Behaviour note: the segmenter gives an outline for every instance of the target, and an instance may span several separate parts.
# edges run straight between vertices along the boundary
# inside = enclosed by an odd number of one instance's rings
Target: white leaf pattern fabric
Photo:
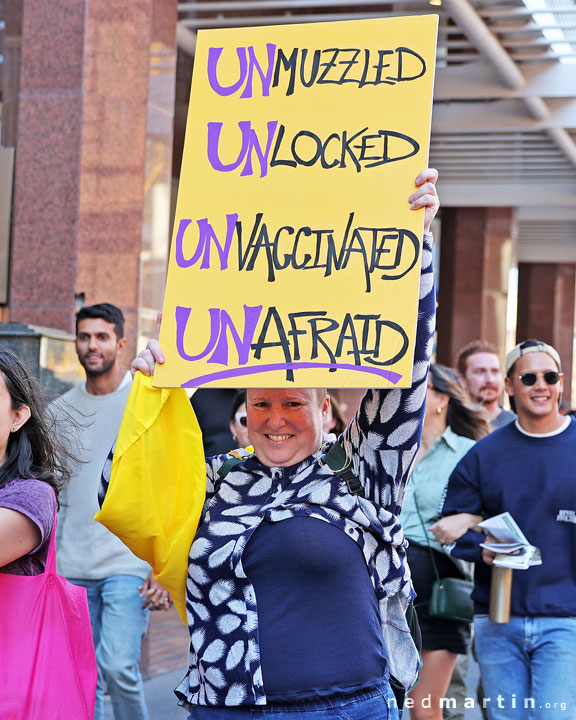
[[[407,687],[414,682],[418,669],[418,656],[408,633],[404,611],[413,594],[409,570],[404,561],[406,544],[398,518],[408,474],[418,446],[423,421],[426,377],[434,327],[435,300],[431,262],[431,235],[424,238],[412,389],[367,390],[357,414],[342,436],[342,444],[363,487],[365,498],[351,495],[346,482],[318,461],[329,445],[297,465],[289,468],[269,468],[252,456],[241,460],[222,480],[217,471],[229,457],[221,456],[207,459],[207,497],[198,531],[190,552],[187,588],[187,615],[191,632],[189,672],[176,691],[183,706],[261,706],[266,704],[258,640],[258,610],[254,590],[242,567],[243,550],[257,527],[264,521],[275,523],[296,516],[312,516],[339,528],[361,548],[379,604],[382,630],[392,674]]]

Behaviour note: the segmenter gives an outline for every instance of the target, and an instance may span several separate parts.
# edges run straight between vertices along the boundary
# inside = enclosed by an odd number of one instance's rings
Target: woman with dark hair
[[[43,572],[50,538],[53,527],[55,504],[60,488],[70,475],[64,461],[71,456],[53,437],[44,410],[41,388],[31,376],[23,363],[8,350],[0,347],[0,573],[21,575],[35,575]]]
[[[328,414],[323,426],[324,433],[332,433],[338,437],[344,432],[347,424],[338,400],[334,394],[330,391],[329,395],[330,399],[330,404],[328,410]]]
[[[468,623],[439,619],[429,615],[428,610],[432,585],[436,577],[430,553],[432,552],[440,577],[463,577],[462,569],[446,553],[428,529],[438,519],[440,505],[453,468],[475,442],[489,432],[489,426],[483,411],[476,409],[470,404],[464,382],[455,370],[438,364],[431,366],[428,381],[425,417],[421,445],[408,483],[403,507],[400,517],[409,546],[407,554],[413,582],[417,594],[416,605],[422,633],[422,668],[419,682],[409,695],[414,703],[410,711],[412,720],[442,720],[440,701],[445,696],[458,655],[467,653],[470,633]]]
[[[233,400],[230,413],[230,430],[234,440],[239,448],[246,448],[250,446],[250,441],[247,426],[246,390],[239,390]]]

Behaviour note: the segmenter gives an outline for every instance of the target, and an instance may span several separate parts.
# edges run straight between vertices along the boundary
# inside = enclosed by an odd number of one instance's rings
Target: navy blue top
[[[319,695],[328,695],[372,687],[379,683],[386,674],[387,666],[379,617],[378,603],[361,548],[340,529],[318,519],[307,517],[294,517],[275,523],[263,522],[254,533],[244,550],[243,567],[255,590],[259,622],[260,655],[265,693],[269,701],[284,701]]]
[[[576,421],[572,421],[565,430],[553,436],[527,436],[511,423],[480,440],[461,460],[450,477],[442,514],[447,515],[461,512],[478,513],[488,518],[508,510],[530,543],[541,549],[542,565],[515,571],[512,586],[511,611],[513,615],[530,616],[576,617]],[[482,562],[479,544],[485,536],[470,530],[457,543],[451,554],[476,563],[473,597],[476,613],[487,613],[489,605],[491,568]]]

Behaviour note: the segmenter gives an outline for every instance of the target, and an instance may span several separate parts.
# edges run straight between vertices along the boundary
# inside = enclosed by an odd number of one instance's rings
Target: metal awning
[[[371,0],[192,0],[179,4],[179,44],[193,53],[196,29],[372,18],[434,13],[439,15],[439,38],[430,163],[441,171],[440,190],[444,206],[518,206],[519,257],[526,259],[576,262],[576,0],[443,0],[440,6],[417,0],[389,3]]]

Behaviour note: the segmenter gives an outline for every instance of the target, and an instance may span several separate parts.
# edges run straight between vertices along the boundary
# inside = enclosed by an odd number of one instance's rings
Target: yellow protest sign
[[[418,172],[427,166],[438,17],[427,15],[400,18],[203,31],[198,38],[160,341],[168,360],[155,371],[156,386],[277,387],[381,387],[410,385],[416,317],[423,211],[410,211],[407,200]]]

